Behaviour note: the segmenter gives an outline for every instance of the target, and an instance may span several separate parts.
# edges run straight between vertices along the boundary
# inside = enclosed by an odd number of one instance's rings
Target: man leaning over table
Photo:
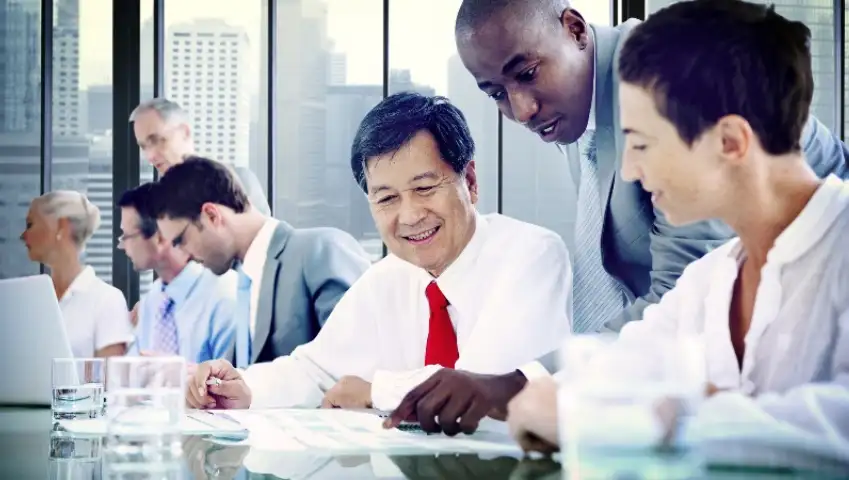
[[[480,374],[536,375],[543,367],[533,361],[570,334],[571,296],[571,268],[568,253],[560,237],[551,231],[497,214],[483,215],[475,210],[479,188],[473,159],[474,144],[462,113],[444,98],[402,93],[388,97],[365,116],[353,143],[351,160],[352,172],[366,194],[374,221],[390,254],[370,268],[346,293],[315,340],[286,356],[240,371],[222,359],[201,364],[189,385],[187,403],[197,408],[327,407],[392,409],[415,386],[441,368],[460,368]],[[489,398],[489,391],[470,402],[447,406],[461,418],[478,419],[490,411],[495,403],[507,400]],[[474,431],[478,420],[442,425],[447,434]],[[213,377],[222,380],[221,385],[206,385]]]

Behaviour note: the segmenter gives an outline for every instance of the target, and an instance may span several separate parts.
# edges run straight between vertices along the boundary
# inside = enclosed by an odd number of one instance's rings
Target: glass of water
[[[52,410],[54,420],[66,420],[100,418],[104,414],[104,358],[58,358],[53,360],[52,369]]]
[[[659,476],[673,478],[688,478],[702,471],[704,463],[686,434],[686,423],[704,396],[707,381],[706,358],[702,339],[696,336],[674,335],[659,335],[635,341],[612,334],[575,335],[566,340],[561,351],[558,398],[558,415],[560,442],[565,454],[565,467],[570,478]]]
[[[165,468],[181,456],[181,438],[180,425],[185,406],[184,391],[187,377],[185,360],[181,357],[169,356],[165,357],[110,357],[107,366],[106,393],[109,407],[107,411],[107,440],[106,455],[111,467],[120,469],[122,464],[135,471],[141,466],[151,469]]]

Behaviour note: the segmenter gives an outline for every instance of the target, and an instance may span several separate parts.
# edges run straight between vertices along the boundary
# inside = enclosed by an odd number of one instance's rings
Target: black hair
[[[618,66],[621,80],[652,92],[659,113],[674,125],[682,139],[690,145],[723,116],[738,115],[746,119],[768,153],[778,155],[799,151],[802,132],[808,117],[814,89],[811,67],[810,30],[803,23],[789,20],[776,13],[773,6],[765,6],[738,0],[694,0],[674,4],[658,11],[634,29],[622,49]]]
[[[154,211],[153,200],[155,186],[151,181],[132,189],[125,191],[119,199],[118,206],[122,208],[131,208],[135,210],[139,217],[139,223],[138,227],[144,238],[148,239],[154,236],[158,230]]]
[[[186,159],[181,163],[170,167],[157,183],[153,203],[153,212],[156,218],[165,217],[198,220],[204,203],[213,203],[227,207],[238,213],[246,211],[249,204],[247,196],[230,167],[219,162],[201,157],[194,156]]]
[[[563,11],[569,7],[569,2],[565,0],[464,0],[459,8],[455,23],[455,33],[461,33],[467,31],[472,31],[487,23],[493,17],[509,10],[510,16],[520,16],[527,20],[538,19],[553,19],[557,21],[552,23],[560,26],[560,19]]]
[[[353,176],[363,190],[367,191],[365,174],[366,164],[369,159],[395,152],[421,131],[427,131],[433,136],[443,160],[450,165],[455,172],[462,173],[474,156],[475,146],[465,118],[461,111],[442,96],[426,96],[411,92],[403,92],[388,96],[369,112],[362,121],[353,142],[351,153],[351,165]]]

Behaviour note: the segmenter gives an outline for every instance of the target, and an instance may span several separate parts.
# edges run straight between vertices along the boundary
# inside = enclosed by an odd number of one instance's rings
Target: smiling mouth
[[[553,140],[553,136],[561,119],[559,117],[546,124],[542,127],[533,129],[543,140],[548,141]]]
[[[421,244],[426,243],[434,237],[441,227],[435,227],[420,233],[414,235],[404,236],[407,241],[414,244]]]

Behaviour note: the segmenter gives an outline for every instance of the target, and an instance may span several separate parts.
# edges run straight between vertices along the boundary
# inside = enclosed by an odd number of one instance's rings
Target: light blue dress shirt
[[[137,356],[140,351],[151,350],[154,344],[154,329],[162,291],[175,301],[174,315],[178,336],[179,354],[188,361],[198,363],[209,360],[224,357],[235,341],[235,326],[233,313],[235,304],[236,285],[232,275],[217,276],[198,263],[191,262],[166,286],[158,278],[153,284],[149,292],[140,301],[135,342],[128,354]]]

